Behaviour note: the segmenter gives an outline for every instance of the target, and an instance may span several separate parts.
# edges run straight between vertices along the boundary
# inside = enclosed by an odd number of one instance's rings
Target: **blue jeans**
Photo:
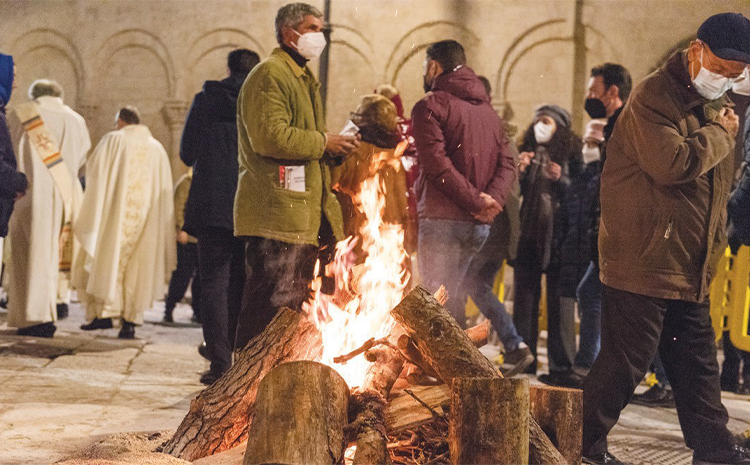
[[[442,285],[446,287],[449,298],[445,307],[462,327],[466,327],[465,306],[465,299],[461,300],[462,283],[472,260],[476,253],[481,249],[489,234],[490,226],[471,222],[435,219],[420,219],[419,224],[418,251],[419,267],[424,286],[433,293]]]
[[[489,319],[505,348],[507,353],[517,349],[519,345],[523,340],[518,334],[512,318],[507,312],[504,305],[493,292],[495,278],[502,265],[502,258],[487,253],[486,246],[480,252],[475,255],[466,274],[463,287],[465,294],[460,300],[465,303],[468,294],[484,316]]]
[[[580,334],[579,349],[575,359],[575,366],[586,369],[591,368],[600,350],[602,301],[601,300],[601,284],[598,265],[592,261],[589,266],[577,289],[577,294],[580,316]]]

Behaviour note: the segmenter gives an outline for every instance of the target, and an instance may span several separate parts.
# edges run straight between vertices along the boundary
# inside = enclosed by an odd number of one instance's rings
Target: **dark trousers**
[[[199,265],[202,289],[202,301],[201,314],[203,333],[211,364],[211,370],[221,374],[230,368],[232,361],[232,344],[242,300],[242,292],[245,279],[244,254],[244,242],[234,236],[232,231],[218,228],[203,229],[198,232]]]
[[[555,267],[549,267],[546,274],[548,333],[548,354],[551,371],[566,371],[572,367],[575,354],[575,344],[574,303],[573,299],[563,299],[560,290],[560,278],[559,269]],[[514,269],[515,295],[513,317],[513,321],[520,336],[530,348],[536,358],[537,353],[539,309],[539,305],[541,294],[541,280],[543,272],[538,266],[523,261],[517,263]],[[536,362],[525,371],[531,373],[536,373]]]
[[[171,314],[178,302],[182,300],[189,285],[192,279],[191,293],[192,295],[192,304],[194,315],[200,316],[199,310],[199,305],[201,294],[201,287],[198,269],[198,251],[197,244],[193,243],[177,244],[177,265],[171,276],[167,296],[165,300],[165,312]]]
[[[721,402],[716,344],[709,314],[709,304],[655,298],[618,290],[602,285],[603,301],[601,350],[584,384],[584,408],[583,447],[584,455],[600,454],[607,450],[607,434],[617,422],[621,411],[627,405],[658,350],[673,390],[678,415],[686,445],[697,452],[730,447],[733,442],[732,436],[727,428],[728,414]]]
[[[729,331],[723,333],[723,346],[725,359],[722,366],[721,377],[721,386],[722,390],[735,392],[739,387],[740,383],[740,366],[742,363],[742,374],[741,378],[745,386],[750,386],[750,352],[743,351],[735,347],[732,343],[729,336]]]
[[[245,254],[247,274],[242,300],[242,305],[237,327],[234,346],[238,350],[244,347],[253,338],[261,333],[271,321],[281,307],[287,307],[300,312],[303,303],[310,297],[310,284],[313,278],[315,263],[319,255],[319,247],[302,244],[293,244],[257,237],[247,238]]]

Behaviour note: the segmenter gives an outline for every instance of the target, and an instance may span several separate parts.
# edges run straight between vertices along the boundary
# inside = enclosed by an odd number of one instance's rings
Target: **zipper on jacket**
[[[666,230],[664,236],[665,239],[669,239],[670,238],[673,227],[673,222],[671,219],[669,222]]]

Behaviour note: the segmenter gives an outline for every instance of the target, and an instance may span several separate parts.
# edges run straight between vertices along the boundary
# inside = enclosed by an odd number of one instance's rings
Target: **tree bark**
[[[191,403],[190,409],[172,439],[165,445],[164,452],[185,460],[191,461],[235,447],[247,439],[250,420],[254,409],[256,395],[259,383],[270,370],[282,363],[300,360],[317,360],[323,351],[319,332],[303,315],[287,308],[281,309],[263,333],[251,340],[245,348],[240,351],[232,368],[215,383],[202,391]]]
[[[478,378],[457,378],[452,381],[452,388],[448,438],[451,460],[455,465],[468,464],[484,465],[507,464],[528,465],[529,455],[529,390],[528,379]]]
[[[582,409],[583,403],[581,390],[563,388],[547,386],[531,386],[530,394],[531,413],[539,425],[569,464],[574,465],[580,465],[582,461]]]
[[[373,349],[371,355],[375,356],[376,361],[369,367],[362,388],[352,396],[354,405],[353,411],[355,418],[352,428],[356,429],[357,447],[353,460],[353,465],[386,465],[391,463],[389,454],[387,450],[387,432],[385,422],[385,409],[390,391],[401,373],[405,360],[399,351],[387,346],[382,348]]]
[[[431,367],[446,383],[456,378],[500,378],[501,376],[488,359],[479,351],[453,318],[423,286],[417,285],[391,312],[395,319],[403,326],[407,333],[413,340],[421,354]],[[565,465],[565,460],[550,441],[533,418],[529,418],[530,442],[530,464]]]
[[[349,388],[341,376],[331,367],[316,362],[298,361],[282,364],[270,371],[262,380],[259,387],[243,465],[277,464],[294,465],[320,464],[336,465],[342,461],[345,447],[344,428],[348,422]]]

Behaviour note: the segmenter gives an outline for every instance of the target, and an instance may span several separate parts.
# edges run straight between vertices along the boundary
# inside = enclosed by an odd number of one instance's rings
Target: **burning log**
[[[491,363],[475,346],[471,340],[450,315],[424,287],[416,286],[391,313],[414,341],[419,351],[433,369],[444,381],[449,382],[456,378],[500,378],[501,376]],[[565,460],[533,418],[529,417],[530,463],[534,464],[557,465],[567,464]]]
[[[281,309],[265,330],[240,351],[232,368],[215,383],[204,390],[191,402],[190,409],[172,439],[164,446],[164,452],[185,460],[191,461],[235,447],[245,441],[248,435],[249,420],[253,414],[256,395],[260,382],[269,371],[281,363],[300,360],[314,360],[319,358],[322,348],[319,332],[303,315],[289,309]]]
[[[270,371],[262,380],[257,392],[255,408],[243,465],[254,465],[274,463],[292,465],[321,464],[338,465],[342,460],[345,447],[344,430],[348,420],[349,389],[342,377],[331,367],[316,362],[299,361],[282,364]],[[305,410],[298,409],[301,404]]]
[[[530,391],[530,398],[531,412],[541,428],[557,448],[568,464],[575,465],[580,465],[582,461],[582,411],[583,403],[581,390],[546,386],[531,386]]]
[[[528,380],[493,378],[457,378],[452,381],[452,390],[449,429],[449,444],[451,460],[455,464],[475,464],[480,465],[509,464],[528,465],[529,453],[529,391]]]
[[[390,459],[387,448],[388,437],[385,422],[385,407],[391,390],[402,371],[405,361],[402,355],[388,344],[383,347],[371,350],[370,357],[375,356],[376,360],[368,369],[364,385],[353,396],[352,402],[356,405],[353,411],[355,419],[351,427],[357,434],[357,448],[353,461],[353,465],[361,465],[390,464]]]

